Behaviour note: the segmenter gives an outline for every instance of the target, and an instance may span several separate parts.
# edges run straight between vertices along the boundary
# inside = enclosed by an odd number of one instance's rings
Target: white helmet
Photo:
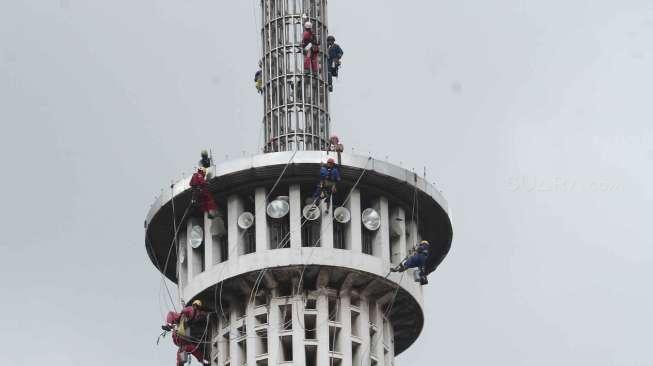
[[[304,25],[305,28],[308,29],[312,29],[312,23],[309,21],[307,21]]]

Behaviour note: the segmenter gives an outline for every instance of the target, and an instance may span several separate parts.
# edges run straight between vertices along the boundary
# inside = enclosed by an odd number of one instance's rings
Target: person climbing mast
[[[307,74],[313,73],[314,75],[318,74],[318,65],[319,43],[313,31],[313,25],[310,21],[304,22],[304,30],[302,40],[302,46],[304,50],[305,54],[304,63],[304,72]]]
[[[335,43],[335,37],[330,34],[327,38],[327,45],[328,75],[328,87],[330,92],[334,91],[333,90],[333,77],[338,77],[338,70],[341,64],[341,59],[344,53],[342,49],[339,45]]]
[[[428,284],[427,275],[426,275],[424,266],[428,257],[430,246],[429,242],[426,240],[422,240],[413,250],[413,254],[408,257],[397,266],[390,269],[391,272],[403,272],[407,269],[412,268],[418,268],[420,277],[420,283],[423,285]]]
[[[210,361],[206,360],[202,348],[203,339],[197,340],[191,337],[191,328],[195,325],[208,321],[207,313],[202,310],[202,302],[199,300],[194,300],[191,305],[183,308],[180,313],[170,311],[166,318],[166,324],[161,327],[165,332],[173,331],[172,335],[173,343],[178,346],[177,359],[177,366],[183,366],[186,359],[185,355],[188,353],[192,354],[202,365],[210,365]]]
[[[333,204],[332,199],[334,194],[337,190],[336,186],[341,178],[339,168],[335,165],[335,161],[333,158],[329,158],[326,165],[321,168],[320,173],[320,181],[313,196],[314,201],[322,200],[326,201],[327,205],[326,213],[328,214],[330,209]]]
[[[254,78],[255,84],[256,90],[257,88],[258,93],[262,94],[263,93],[262,80],[262,63],[263,62],[259,61],[258,69],[255,74]]]

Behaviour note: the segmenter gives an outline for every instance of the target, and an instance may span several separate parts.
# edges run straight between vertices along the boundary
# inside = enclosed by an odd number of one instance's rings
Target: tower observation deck
[[[323,41],[327,36],[326,0],[262,0],[264,130],[264,154],[213,164],[207,188],[218,204],[218,217],[211,218],[193,206],[189,178],[178,181],[160,195],[150,208],[145,221],[145,246],[150,260],[163,275],[178,285],[179,297],[188,303],[199,298],[211,312],[207,325],[190,331],[213,366],[305,365],[310,366],[388,366],[416,340],[424,326],[423,286],[413,278],[414,270],[390,274],[390,268],[400,263],[415,244],[424,239],[432,243],[424,271],[432,273],[448,254],[453,234],[447,201],[438,190],[421,177],[401,167],[365,156],[343,153],[339,167],[342,176],[330,211],[323,206],[315,210],[311,202],[322,164],[332,153],[326,151],[329,133],[328,94],[323,66],[317,74],[304,75],[302,50],[299,45],[303,22],[308,16]],[[320,65],[325,65],[324,52],[320,52]]]

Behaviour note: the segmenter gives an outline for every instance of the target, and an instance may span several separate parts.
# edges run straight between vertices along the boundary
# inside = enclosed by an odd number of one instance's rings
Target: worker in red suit
[[[304,49],[305,54],[304,63],[304,72],[308,74],[309,73],[318,74],[318,68],[319,43],[314,33],[312,28],[313,26],[311,22],[307,21],[304,25],[304,30],[302,40],[302,46]]]
[[[203,351],[201,343],[203,339],[196,340],[190,337],[190,327],[195,323],[201,321],[208,321],[206,313],[201,310],[203,303],[199,300],[194,300],[191,306],[187,306],[182,309],[180,313],[172,311],[168,313],[166,320],[167,324],[161,327],[166,331],[173,331],[172,337],[174,344],[179,347],[177,354],[177,366],[183,366],[185,362],[185,353],[191,353],[202,365],[210,365],[210,361],[206,360]]]
[[[206,174],[206,168],[202,167],[199,167],[196,173],[193,174],[190,183],[192,190],[192,198],[194,205],[199,201],[202,211],[207,213],[209,218],[212,219],[216,217],[217,213],[217,206],[208,188],[207,182],[205,178]]]

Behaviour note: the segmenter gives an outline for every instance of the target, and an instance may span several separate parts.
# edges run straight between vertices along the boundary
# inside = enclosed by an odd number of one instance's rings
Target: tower
[[[204,328],[191,330],[213,365],[224,366],[302,365],[317,366],[393,366],[395,356],[408,348],[418,337],[424,325],[423,287],[413,279],[414,270],[390,274],[389,269],[403,261],[414,244],[425,238],[432,245],[424,270],[432,273],[448,253],[452,237],[452,228],[446,200],[433,186],[420,176],[403,168],[365,156],[342,153],[340,167],[342,179],[333,198],[334,206],[328,211],[323,203],[316,209],[312,196],[319,178],[320,166],[332,153],[326,151],[329,133],[329,95],[326,83],[326,58],[322,48],[319,72],[305,74],[301,43],[302,25],[307,19],[313,23],[323,49],[327,33],[326,0],[263,0],[261,4],[263,49],[264,154],[218,163],[212,166],[208,187],[218,204],[218,217],[212,219],[192,206],[188,178],[177,182],[159,197],[148,212],[145,223],[145,244],[150,259],[160,272],[178,285],[181,298],[187,302],[199,298],[213,313]]]

